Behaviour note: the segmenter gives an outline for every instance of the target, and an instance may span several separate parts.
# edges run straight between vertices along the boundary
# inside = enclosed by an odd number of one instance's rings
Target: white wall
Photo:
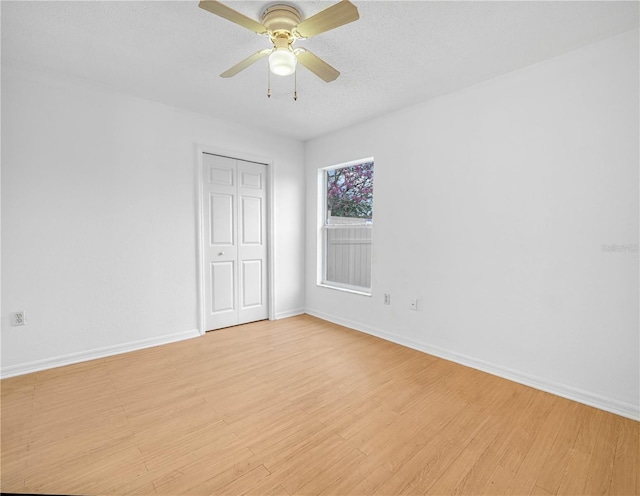
[[[306,143],[307,225],[306,303],[309,313],[622,414],[639,418],[640,368],[638,262],[639,101],[638,30],[566,54],[442,98],[436,99]],[[317,168],[371,156],[375,156],[373,276],[373,297],[350,294],[316,286],[317,234]],[[633,252],[605,252],[603,245],[624,245]],[[418,297],[418,312],[408,310],[410,297]],[[383,293],[391,293],[392,305],[383,306]]]
[[[275,174],[275,309],[277,317],[303,310],[304,234],[304,187],[303,144],[218,120],[51,75],[3,67],[2,78],[2,367],[4,376],[89,357],[197,335],[197,159],[196,144],[273,159]],[[23,327],[9,327],[9,313],[24,309],[28,324]]]

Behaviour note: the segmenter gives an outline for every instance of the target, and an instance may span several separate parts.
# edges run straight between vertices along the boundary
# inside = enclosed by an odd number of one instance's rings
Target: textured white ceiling
[[[430,98],[459,89],[639,26],[639,4],[635,1],[534,1],[385,1],[353,0],[360,13],[360,20],[296,44],[308,48],[342,72],[333,83],[325,83],[302,67],[297,71],[298,102],[292,100],[294,79],[271,76],[273,98],[267,99],[267,62],[265,58],[229,80],[217,75],[249,55],[269,45],[266,39],[197,7],[197,1],[86,1],[1,1],[2,62],[47,70],[96,82],[122,92],[225,119],[268,129],[293,138],[306,140]],[[257,20],[266,6],[287,1],[228,1],[229,6]],[[307,17],[335,3],[319,1],[289,1]]]

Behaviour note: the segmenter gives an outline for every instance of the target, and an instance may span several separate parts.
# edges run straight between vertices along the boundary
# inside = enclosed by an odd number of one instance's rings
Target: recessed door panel
[[[262,260],[244,260],[242,263],[242,308],[248,308],[262,305]]]
[[[258,189],[262,189],[262,174],[260,173],[242,172],[242,178],[241,185],[244,187]]]
[[[210,167],[209,182],[212,184],[217,184],[229,186],[234,186],[233,176],[234,178],[234,172],[233,168],[224,168],[213,166]]]
[[[234,311],[235,278],[234,273],[234,262],[229,261],[223,262],[214,262],[210,264],[211,276],[211,314],[223,312]]]
[[[234,238],[233,234],[234,228],[233,203],[234,199],[234,195],[212,193],[210,196],[210,245],[229,245],[233,244]]]
[[[258,245],[262,244],[262,203],[261,198],[247,197],[242,197],[242,243],[245,245]]]

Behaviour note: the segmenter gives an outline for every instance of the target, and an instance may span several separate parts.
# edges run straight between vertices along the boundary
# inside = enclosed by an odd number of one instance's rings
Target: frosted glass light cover
[[[272,73],[281,76],[287,76],[293,74],[295,70],[297,61],[295,54],[287,48],[278,48],[271,53],[269,57],[269,66]]]

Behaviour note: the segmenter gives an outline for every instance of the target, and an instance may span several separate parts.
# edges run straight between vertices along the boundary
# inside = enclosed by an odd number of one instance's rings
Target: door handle
[[[224,252],[222,251],[217,254],[220,256],[224,255]]]

